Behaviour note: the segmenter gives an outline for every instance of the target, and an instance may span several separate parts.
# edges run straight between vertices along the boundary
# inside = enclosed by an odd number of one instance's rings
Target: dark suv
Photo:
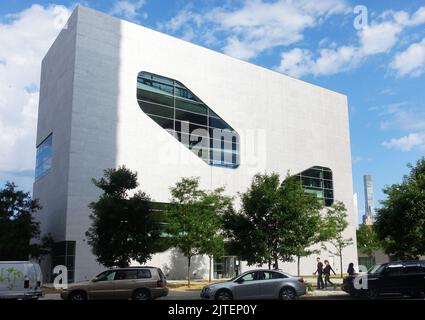
[[[347,277],[343,280],[342,289],[353,296],[365,296],[371,299],[374,299],[381,295],[397,294],[402,295],[407,295],[416,297],[425,292],[425,260],[417,260],[413,261],[398,261],[376,265],[369,270],[367,274],[367,289],[356,289],[354,285],[354,280],[356,276],[362,276],[361,274]]]
[[[61,295],[62,299],[77,300],[116,299],[122,299],[145,300],[153,299],[167,295],[168,291],[166,279],[160,268],[147,267],[113,268],[103,272],[90,281],[82,282],[69,285],[68,289],[62,291]]]

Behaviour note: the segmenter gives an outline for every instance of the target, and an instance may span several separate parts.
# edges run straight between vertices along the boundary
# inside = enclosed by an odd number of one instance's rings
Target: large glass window
[[[334,200],[333,183],[332,172],[329,168],[318,166],[314,166],[296,175],[300,180],[300,182],[304,189],[304,192],[307,193],[316,195],[320,200],[324,202],[325,206],[330,206],[333,204]]]
[[[52,251],[52,270],[55,266],[62,265],[67,266],[68,276],[68,280],[70,283],[74,282],[75,258],[76,241],[63,241],[61,242],[57,242],[53,244]]]
[[[169,132],[182,143],[191,150],[199,157],[211,165],[233,168],[239,167],[239,137],[238,133],[181,83],[175,80],[146,72],[140,72],[138,76],[137,91],[137,97],[140,108],[154,121]],[[208,139],[209,143],[205,143],[204,138]]]
[[[52,134],[50,134],[46,139],[41,142],[37,148],[36,153],[36,161],[35,176],[35,180],[36,180],[44,176],[50,172],[52,164]]]

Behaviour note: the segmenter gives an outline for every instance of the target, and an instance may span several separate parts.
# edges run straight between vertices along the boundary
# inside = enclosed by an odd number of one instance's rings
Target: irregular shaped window
[[[334,203],[334,199],[333,178],[331,169],[324,167],[318,166],[314,166],[310,168],[295,175],[295,176],[299,178],[302,186],[304,189],[305,193],[315,194],[326,206],[330,206]]]
[[[236,131],[214,112],[193,93],[179,81],[143,71],[138,74],[137,85],[137,97],[139,106],[150,118],[167,131],[194,153],[209,165],[233,168],[239,167],[239,136]]]

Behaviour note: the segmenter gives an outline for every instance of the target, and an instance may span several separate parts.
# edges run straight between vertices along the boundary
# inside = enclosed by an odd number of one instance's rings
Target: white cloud
[[[387,148],[390,149],[398,149],[404,152],[410,151],[415,148],[419,148],[421,150],[425,150],[425,132],[421,132],[423,133],[411,133],[407,135],[400,138],[391,139],[391,140],[383,142],[382,145]]]
[[[410,20],[409,24],[415,26],[420,25],[425,23],[425,6],[420,8],[419,8],[412,17],[412,19]]]
[[[271,48],[290,45],[302,40],[304,31],[320,24],[331,15],[347,13],[348,8],[344,0],[323,0],[319,2],[314,2],[306,0],[299,1],[281,0],[273,2],[269,2],[258,0],[246,0],[241,7],[236,9],[226,6],[213,8],[204,14],[195,12],[186,8],[179,12],[174,18],[167,22],[159,25],[160,30],[176,33],[181,30],[184,36],[189,31],[193,36],[197,35],[204,40],[204,34],[208,34],[210,38],[216,33],[224,33],[225,40],[222,48],[225,53],[234,57],[248,60]],[[205,29],[210,29],[209,33],[205,33]]]
[[[281,59],[280,64],[275,68],[279,71],[295,77],[301,77],[307,75],[330,75],[350,70],[356,67],[364,60],[370,56],[382,53],[388,53],[396,46],[399,41],[402,31],[409,27],[413,27],[425,23],[425,7],[421,7],[414,13],[410,15],[403,11],[387,11],[382,14],[368,26],[357,32],[358,44],[349,45],[345,45],[338,47],[333,43],[327,48],[323,48],[323,42],[319,43],[319,48],[316,54],[309,50],[295,48],[281,54]],[[399,75],[409,74],[416,77],[424,72],[424,47],[422,42],[409,47],[405,52],[398,54],[390,67],[398,70]]]
[[[278,71],[298,78],[310,74],[315,76],[322,75],[328,75],[335,74],[339,72],[351,69],[359,63],[362,57],[357,48],[350,46],[343,46],[338,48],[326,48],[318,50],[318,57],[314,59],[313,54],[310,50],[295,48],[287,52],[282,53],[280,65],[275,69]]]
[[[311,72],[310,69],[313,64],[314,66],[314,62],[312,59],[312,51],[305,49],[295,48],[287,52],[282,53],[281,58],[281,63],[277,70],[283,73],[286,73],[298,78],[302,76]]]
[[[168,31],[173,33],[179,31],[181,32],[181,38],[187,41],[193,40],[196,36],[198,28],[203,24],[204,18],[199,14],[194,12],[190,8],[190,6],[185,7],[185,8],[178,12],[178,14],[168,21],[157,24],[158,29],[164,31]]]
[[[387,52],[397,43],[399,33],[402,31],[403,27],[402,25],[397,23],[394,21],[388,21],[382,23],[368,26],[363,29],[359,34],[360,45],[364,55],[370,55]]]
[[[378,116],[382,119],[380,123],[380,128],[385,130],[388,129],[399,129],[411,131],[416,130],[425,130],[425,112],[422,107],[417,105],[417,104],[406,101],[401,101],[403,102],[392,103],[382,106],[376,106],[369,108],[369,111],[375,112]]]
[[[139,10],[145,5],[146,1],[146,0],[131,1],[127,0],[119,0],[114,3],[114,4],[110,12],[112,15],[116,15],[124,18],[130,20],[134,20],[140,16]],[[147,18],[147,14],[145,13],[141,15],[143,18]]]
[[[425,71],[425,37],[421,41],[410,45],[406,50],[397,54],[392,61],[390,67],[396,71],[399,77],[407,76],[416,77],[422,75]]]
[[[0,180],[5,172],[33,172],[35,164],[35,146],[36,122],[41,61],[43,57],[61,29],[65,24],[69,16],[70,12],[66,7],[58,5],[43,7],[39,5],[35,5],[16,14],[7,15],[7,22],[0,24],[0,77]]]

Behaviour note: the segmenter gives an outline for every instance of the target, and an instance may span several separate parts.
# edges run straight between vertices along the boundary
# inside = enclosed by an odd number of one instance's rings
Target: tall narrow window
[[[52,163],[52,134],[51,134],[44,140],[38,146],[36,152],[36,161],[35,176],[35,180],[37,180],[49,173],[51,169]]]
[[[334,201],[333,178],[331,169],[324,167],[318,166],[314,166],[294,176],[298,177],[303,188],[305,193],[315,194],[320,200],[324,202],[325,206],[331,206]]]
[[[193,93],[181,83],[175,80],[143,71],[139,73],[137,81],[137,97],[140,108],[155,122],[170,133],[190,150],[204,161],[210,165],[234,168],[239,167],[239,136],[236,131],[214,112]]]

